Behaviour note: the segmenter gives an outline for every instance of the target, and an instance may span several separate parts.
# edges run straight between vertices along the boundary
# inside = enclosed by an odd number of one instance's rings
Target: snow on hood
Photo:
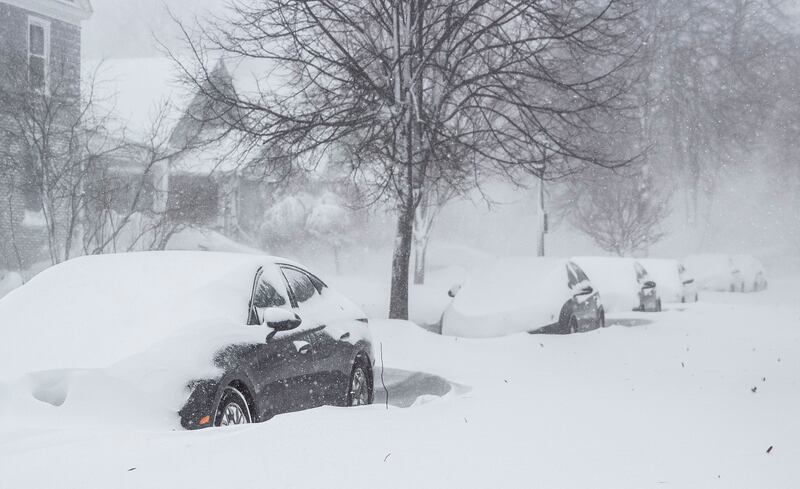
[[[562,307],[572,296],[567,284],[566,259],[540,258],[510,258],[493,261],[477,269],[461,288],[444,314],[442,321],[443,334],[467,337],[490,337],[535,330],[556,322]]]
[[[635,260],[627,258],[609,257],[587,257],[574,257],[573,261],[582,268],[601,295],[606,313],[629,312],[640,305],[639,293],[641,287],[638,282],[634,265]]]
[[[642,264],[647,271],[650,278],[656,283],[659,295],[664,302],[680,302],[683,295],[683,286],[679,271],[679,264],[677,260],[667,259],[638,259],[639,263]]]
[[[48,269],[0,301],[0,333],[4,339],[0,344],[0,378],[12,378],[30,371],[71,368],[102,368],[147,350],[151,346],[183,336],[200,335],[199,327],[212,328],[215,333],[237,335],[245,331],[247,307],[254,276],[260,264],[271,262],[271,258],[254,255],[193,252],[144,252],[76,258]]]

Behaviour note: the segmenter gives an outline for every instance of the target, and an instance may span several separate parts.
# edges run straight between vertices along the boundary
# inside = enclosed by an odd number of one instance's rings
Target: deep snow
[[[515,487],[602,488],[693,487],[792,488],[800,486],[800,376],[800,280],[774,281],[768,291],[752,294],[704,294],[700,303],[676,306],[662,313],[629,313],[609,318],[610,328],[570,336],[519,335],[483,340],[456,339],[432,334],[404,321],[372,321],[373,336],[382,349],[389,394],[387,410],[380,381],[375,405],[362,408],[323,408],[282,416],[260,425],[188,432],[160,430],[137,421],[135,412],[105,413],[103,423],[87,415],[59,417],[50,427],[36,422],[41,412],[0,412],[0,486],[12,488],[41,487],[249,487],[268,484],[275,487]],[[0,407],[12,389],[0,385]],[[62,408],[41,402],[41,409],[56,412]],[[116,415],[126,418],[117,423],[110,421]]]

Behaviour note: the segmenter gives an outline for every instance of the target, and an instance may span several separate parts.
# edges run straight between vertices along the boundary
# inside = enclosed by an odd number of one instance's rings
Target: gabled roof
[[[35,13],[77,25],[91,17],[93,11],[90,0],[0,0],[0,3],[4,3],[28,10]]]

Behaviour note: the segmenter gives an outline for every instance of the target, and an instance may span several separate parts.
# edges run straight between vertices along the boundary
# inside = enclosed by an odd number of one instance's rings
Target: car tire
[[[365,366],[363,361],[357,360],[354,364],[349,379],[346,400],[346,406],[351,407],[373,404],[373,394],[372,383],[369,378],[369,369]]]
[[[219,401],[215,415],[214,424],[216,427],[252,423],[253,419],[250,410],[247,399],[243,393],[233,385],[226,387]]]
[[[604,310],[600,308],[598,316],[598,328],[605,328],[606,326]]]
[[[659,298],[656,302],[655,312],[661,312],[662,310],[662,304],[660,299]]]

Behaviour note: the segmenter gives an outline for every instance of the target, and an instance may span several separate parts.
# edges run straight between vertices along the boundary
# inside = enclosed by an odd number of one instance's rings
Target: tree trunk
[[[392,272],[389,319],[408,319],[408,295],[409,289],[408,284],[413,228],[413,222],[414,212],[412,198],[409,194],[399,211],[397,222],[397,229],[392,264]]]
[[[414,285],[420,285],[424,284],[426,267],[426,257],[428,241],[428,237],[426,235],[423,239],[414,239],[415,264],[414,271]]]
[[[339,252],[339,246],[338,244],[334,244],[332,248],[333,248],[333,254],[336,276],[341,275],[341,270]]]

